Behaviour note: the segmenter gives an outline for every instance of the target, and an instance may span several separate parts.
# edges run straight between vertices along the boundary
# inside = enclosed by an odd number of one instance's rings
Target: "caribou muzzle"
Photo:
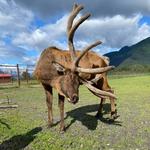
[[[75,94],[71,97],[73,98],[67,98],[70,103],[75,104],[79,101],[79,97]]]

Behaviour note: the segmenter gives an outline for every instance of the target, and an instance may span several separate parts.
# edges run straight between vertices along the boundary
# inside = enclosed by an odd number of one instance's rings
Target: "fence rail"
[[[19,88],[21,85],[21,81],[23,77],[21,79],[21,72],[23,73],[24,71],[24,76],[25,74],[24,79],[25,81],[26,79],[26,83],[29,84],[30,77],[29,76],[29,72],[33,72],[34,70],[34,65],[25,64],[27,65],[23,64],[10,65],[4,64],[0,64],[0,71],[3,73],[8,72],[9,69],[9,73],[10,71],[12,76],[13,73],[11,72],[15,71],[15,76],[17,80],[17,84]],[[13,82],[13,77],[12,79],[12,84]],[[4,70],[5,68],[5,72]]]

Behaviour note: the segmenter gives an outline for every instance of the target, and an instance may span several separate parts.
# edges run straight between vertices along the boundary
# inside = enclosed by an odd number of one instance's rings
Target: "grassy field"
[[[63,134],[59,134],[59,124],[57,123],[59,120],[59,110],[57,106],[57,93],[54,94],[54,105],[53,105],[55,125],[50,129],[47,128],[47,107],[46,107],[44,91],[40,85],[22,86],[20,89],[15,86],[7,87],[0,87],[0,99],[6,99],[7,94],[14,104],[15,102],[20,106],[16,109],[0,110],[0,149],[5,150],[17,150],[21,149],[30,150],[72,150],[70,149],[77,150],[99,150],[97,149],[105,150],[150,150],[150,76],[146,75],[144,76],[139,76],[118,78],[114,77],[110,79],[110,84],[114,89],[118,98],[117,103],[117,107],[120,117],[113,123],[108,121],[109,114],[108,110],[109,106],[109,102],[107,99],[105,106],[103,119],[99,120],[94,117],[99,103],[99,99],[91,94],[86,88],[82,87],[80,89],[80,100],[78,104],[74,105],[70,104],[66,101],[65,106],[66,117],[65,121],[67,128],[66,132]]]

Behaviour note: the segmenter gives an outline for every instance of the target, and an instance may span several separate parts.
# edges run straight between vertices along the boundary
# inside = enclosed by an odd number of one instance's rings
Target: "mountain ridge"
[[[110,59],[110,64],[116,66],[117,68],[117,70],[130,71],[150,71],[150,37],[147,38],[131,46],[126,46],[122,47],[119,51],[116,51],[105,54],[105,56],[109,57]]]

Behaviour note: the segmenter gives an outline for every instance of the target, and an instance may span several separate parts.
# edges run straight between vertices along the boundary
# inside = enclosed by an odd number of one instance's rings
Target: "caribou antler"
[[[100,41],[97,41],[92,44],[88,46],[82,51],[78,57],[77,56],[75,50],[74,43],[73,45],[73,40],[75,32],[80,25],[81,24],[91,16],[89,13],[88,13],[80,18],[73,26],[73,22],[74,20],[78,14],[84,7],[81,5],[74,4],[73,8],[68,20],[67,30],[68,40],[68,45],[71,56],[72,62],[72,66],[71,70],[74,72],[87,73],[94,74],[98,74],[106,72],[114,68],[114,66],[109,66],[101,68],[84,68],[78,67],[79,63],[79,62],[84,55],[90,50],[103,42]],[[98,89],[93,86],[92,86],[91,82],[89,82],[85,80],[81,79],[81,82],[90,90],[96,95],[99,97],[104,98],[106,96],[114,98],[116,98],[114,94],[104,91]]]
[[[82,79],[79,80],[90,90],[94,93],[95,93],[95,95],[99,97],[104,98],[105,96],[110,97],[117,99],[115,95],[109,92],[103,91],[94,87],[95,86],[92,86],[90,82]]]
[[[89,14],[85,16],[80,18],[76,24],[72,27],[73,22],[75,18],[78,14],[84,7],[81,5],[74,4],[73,9],[68,19],[67,31],[68,39],[68,44],[71,55],[72,61],[74,61],[76,57],[75,50],[74,46],[73,41],[74,34],[77,29],[81,23],[85,21],[89,16],[90,18],[90,14]]]
[[[73,42],[73,40],[75,32],[80,25],[81,24],[91,16],[89,13],[88,13],[80,18],[73,26],[73,22],[75,18],[78,14],[84,7],[81,5],[74,4],[72,11],[68,19],[67,29],[68,41],[68,45],[71,56],[72,62],[73,62],[71,70],[74,71],[84,73],[88,73],[93,74],[102,73],[110,70],[114,68],[114,66],[110,66],[102,68],[93,68],[95,69],[89,68],[85,68],[87,69],[79,67],[78,66],[79,62],[84,55],[90,50],[103,42],[99,41],[97,41],[90,45],[85,48],[81,53],[79,57],[76,56],[75,48]]]
[[[92,68],[83,68],[77,67],[74,69],[78,72],[85,73],[96,74],[103,73],[107,71],[111,70],[115,68],[115,66],[106,66],[108,67],[94,68],[90,69]]]
[[[89,81],[87,81],[91,84],[97,84],[97,83],[103,76],[103,74],[97,74],[99,75],[95,75],[97,76],[93,79]]]

